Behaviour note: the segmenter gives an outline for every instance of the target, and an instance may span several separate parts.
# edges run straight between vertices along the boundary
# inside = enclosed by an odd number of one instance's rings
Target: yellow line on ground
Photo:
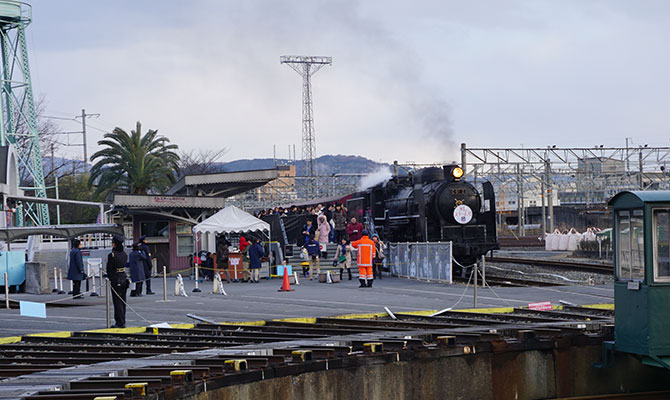
[[[360,314],[350,314],[340,315],[329,317],[327,318],[346,319],[368,319],[386,316],[388,314],[384,313],[364,313]]]
[[[28,334],[24,336],[37,337],[54,337],[67,338],[72,336],[72,332],[68,331],[60,331],[58,332],[54,332],[36,333]]]
[[[258,321],[227,321],[218,323],[218,324],[223,325],[247,326],[264,326],[266,323],[266,321],[262,320]]]
[[[8,344],[17,343],[21,341],[22,337],[20,336],[13,336],[11,337],[6,337],[0,338],[0,344]]]
[[[499,307],[495,308],[484,308],[462,309],[450,310],[454,312],[475,313],[495,314],[506,313],[510,313],[514,311],[514,307]]]
[[[177,329],[192,329],[196,326],[194,324],[188,323],[177,323],[173,324],[170,324],[171,327]]]
[[[440,310],[420,310],[416,311],[411,311],[398,313],[401,314],[412,315],[423,316],[427,316],[435,313],[439,311]],[[383,314],[381,315],[385,315],[387,314]]]
[[[610,303],[601,303],[603,304],[598,304],[584,305],[581,307],[597,309],[610,310],[614,310],[614,304]]]
[[[125,328],[108,328],[83,331],[85,332],[98,333],[116,333],[123,334],[144,333],[147,331],[148,327],[129,327]]]
[[[285,322],[290,322],[299,323],[312,324],[316,323],[316,318],[314,317],[310,317],[304,318],[297,317],[293,318],[273,319],[270,321]]]

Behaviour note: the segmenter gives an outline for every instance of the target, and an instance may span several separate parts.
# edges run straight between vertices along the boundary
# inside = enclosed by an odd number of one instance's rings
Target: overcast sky
[[[636,144],[670,145],[666,119],[670,108],[670,56],[666,39],[670,36],[670,1],[656,0],[455,1],[328,1],[252,0],[248,1],[166,0],[33,0],[33,23],[27,30],[35,94],[47,98],[49,115],[74,116],[84,109],[102,116],[91,122],[90,155],[104,131],[118,126],[130,130],[139,119],[146,128],[157,129],[184,149],[229,147],[228,159],[272,157],[274,143],[279,157],[288,157],[288,146],[295,144],[300,158],[301,134],[301,77],[278,61],[281,55],[331,55],[334,65],[322,69],[312,78],[317,154],[357,154],[379,161],[441,162],[457,159],[461,141],[471,147],[624,145],[627,136]],[[61,122],[63,130],[77,129],[76,122]]]

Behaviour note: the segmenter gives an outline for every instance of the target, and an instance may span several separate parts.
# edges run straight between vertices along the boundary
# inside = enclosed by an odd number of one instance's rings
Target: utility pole
[[[516,164],[517,189],[517,203],[518,225],[518,232],[519,236],[524,236],[523,206],[523,193],[522,180],[520,168],[520,164]]]
[[[84,165],[84,171],[88,173],[88,163],[87,144],[86,121],[86,117],[97,117],[101,116],[98,113],[94,114],[87,114],[84,108],[82,110],[81,116],[74,117],[77,118],[81,118],[82,122],[83,149]]]
[[[644,190],[643,170],[643,161],[642,146],[640,146],[639,155],[639,186],[640,190]]]
[[[307,197],[313,197],[317,193],[314,161],[316,154],[316,147],[314,131],[312,104],[312,99],[311,76],[326,65],[332,65],[332,58],[319,56],[280,56],[280,64],[286,64],[303,77],[303,99],[302,120],[303,124],[302,133],[302,157],[306,164],[306,176],[308,177],[307,192]]]
[[[625,157],[626,161],[626,174],[629,170],[630,172],[630,168],[629,149],[629,139],[631,139],[631,143],[632,143],[632,139],[627,137],[625,138],[626,146],[626,153]]]
[[[551,165],[549,160],[545,157],[545,179],[547,183],[547,195],[548,215],[549,229],[548,230],[550,233],[554,231],[554,220],[553,197],[553,193],[551,175]]]
[[[544,179],[541,179],[541,214],[542,218],[541,227],[543,234],[543,235],[547,232],[546,227],[546,203],[545,194],[546,192]]]
[[[463,174],[466,175],[467,173],[467,162],[466,153],[467,155],[466,147],[466,143],[461,143],[461,166],[460,166],[463,171]]]

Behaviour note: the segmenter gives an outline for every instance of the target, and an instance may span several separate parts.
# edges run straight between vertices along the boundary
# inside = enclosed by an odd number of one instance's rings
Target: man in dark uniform
[[[146,242],[146,235],[144,235],[139,238],[140,250],[144,252],[146,256],[146,260],[144,260],[145,265],[145,269],[146,293],[148,295],[152,295],[156,293],[151,290],[151,284],[152,262],[152,258],[148,244]]]
[[[83,295],[81,295],[81,281],[87,279],[84,267],[81,250],[81,243],[79,239],[74,239],[72,245],[72,249],[70,253],[68,275],[67,273],[67,278],[73,282],[73,299],[83,299]]]
[[[112,252],[108,256],[106,270],[108,279],[111,286],[112,302],[113,300],[115,324],[111,327],[116,328],[125,328],[126,302],[126,293],[130,283],[126,273],[125,268],[127,261],[127,254],[124,250],[124,238],[115,234],[112,240],[113,246]]]

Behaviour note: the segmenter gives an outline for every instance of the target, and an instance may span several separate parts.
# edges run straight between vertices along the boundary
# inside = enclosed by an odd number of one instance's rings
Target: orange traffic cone
[[[284,270],[283,279],[283,283],[282,287],[277,291],[293,291],[290,287],[290,285],[287,267],[285,267]]]

